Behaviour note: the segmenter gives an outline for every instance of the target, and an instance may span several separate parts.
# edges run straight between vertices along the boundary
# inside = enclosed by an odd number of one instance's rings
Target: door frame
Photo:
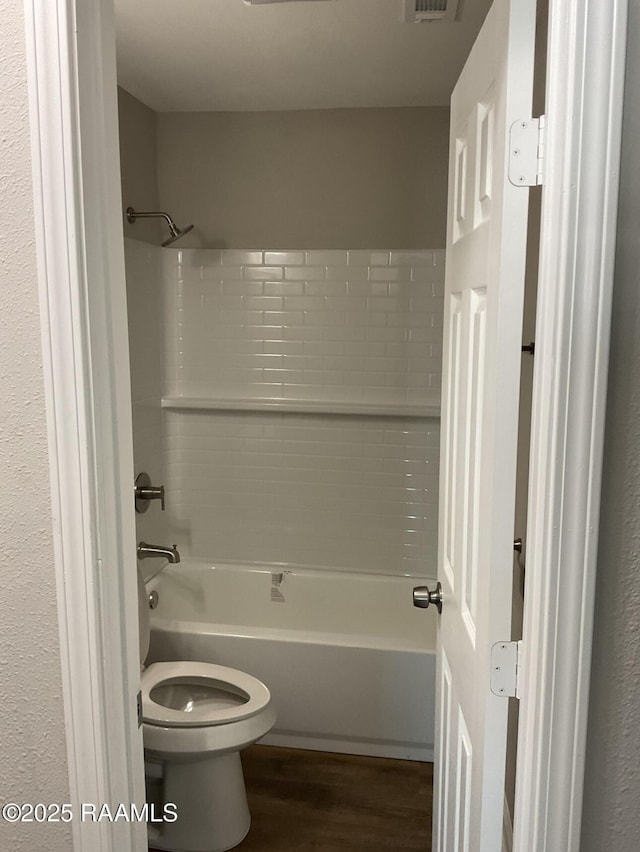
[[[139,679],[134,518],[131,510],[133,461],[117,118],[114,21],[112,0],[25,0],[36,227],[63,689],[71,795],[74,809],[82,802],[141,802],[144,797],[143,753],[135,700]],[[514,837],[514,850],[579,850],[598,529],[621,132],[627,0],[550,0],[547,67],[545,181],[543,194],[529,496],[529,516]],[[101,852],[142,852],[147,847],[144,826],[119,822],[96,825],[73,820],[74,849]]]
[[[528,501],[527,548],[516,783],[514,850],[579,852],[581,826],[605,419],[623,105],[628,0],[600,3],[595,0],[550,0],[547,60],[545,161],[540,244]]]
[[[58,622],[74,850],[104,852],[139,852],[146,849],[146,826],[142,823],[81,821],[80,803],[141,805],[145,801],[142,732],[138,727],[136,699],[140,680],[135,525],[133,513],[133,458],[124,254],[121,208],[113,0],[25,0],[25,28],[31,131],[35,223],[51,485]]]

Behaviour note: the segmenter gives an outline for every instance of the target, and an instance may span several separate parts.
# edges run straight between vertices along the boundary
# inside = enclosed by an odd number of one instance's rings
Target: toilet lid
[[[188,727],[226,724],[253,716],[269,705],[271,698],[268,688],[255,677],[228,667],[207,663],[179,661],[154,663],[142,673],[141,684],[143,720],[148,724],[172,727]]]

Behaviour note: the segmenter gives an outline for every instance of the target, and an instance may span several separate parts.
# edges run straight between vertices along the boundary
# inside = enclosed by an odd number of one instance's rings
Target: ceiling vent
[[[458,5],[458,0],[403,0],[404,8],[404,23],[421,23],[439,21],[454,21]]]

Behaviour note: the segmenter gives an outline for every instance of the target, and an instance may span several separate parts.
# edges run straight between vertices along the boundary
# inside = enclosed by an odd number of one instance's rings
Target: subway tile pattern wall
[[[165,326],[167,395],[218,396],[420,404],[433,400],[441,384],[444,251],[222,251],[176,250],[166,253]]]
[[[377,417],[257,412],[165,411],[167,485],[173,509],[171,537],[192,555],[223,560],[302,565],[368,572],[435,576],[437,529],[439,422],[436,418]]]
[[[407,416],[410,408],[439,398],[441,368],[444,259],[443,251],[231,251],[163,249],[127,242],[127,276],[130,317],[136,460],[156,468],[160,430],[163,434],[162,465],[167,491],[167,513],[149,512],[162,525],[156,536],[160,542],[177,542],[184,554],[215,560],[315,566],[333,569],[434,576],[436,567],[439,419]],[[387,416],[372,416],[266,411],[164,410],[160,426],[159,395],[238,400],[284,399],[330,403],[381,403]]]

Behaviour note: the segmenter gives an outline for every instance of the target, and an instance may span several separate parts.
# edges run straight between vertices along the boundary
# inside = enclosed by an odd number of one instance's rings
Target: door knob
[[[442,586],[438,580],[435,590],[431,590],[425,586],[418,586],[413,588],[413,603],[415,607],[422,608],[427,608],[432,605],[436,606],[438,613],[442,613]]]

